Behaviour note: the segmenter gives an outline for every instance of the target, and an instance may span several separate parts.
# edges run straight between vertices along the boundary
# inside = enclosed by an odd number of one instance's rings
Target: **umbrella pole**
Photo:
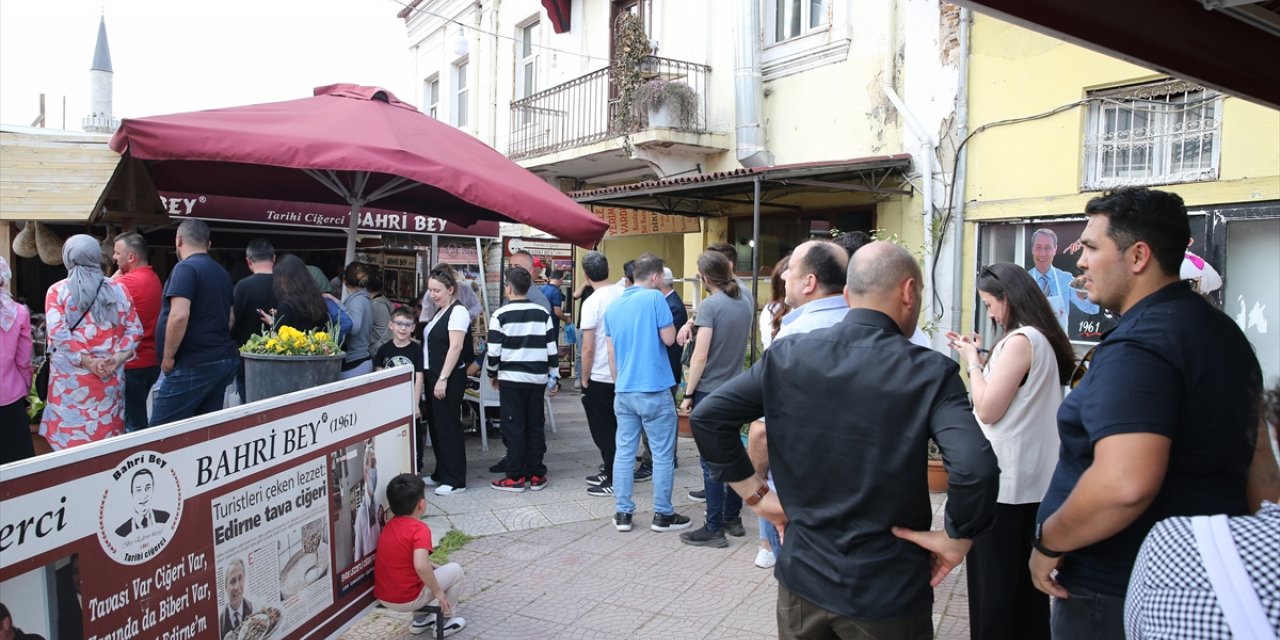
[[[355,260],[358,219],[362,202],[354,198],[350,200],[351,208],[347,233],[347,238],[344,265],[348,265]]]

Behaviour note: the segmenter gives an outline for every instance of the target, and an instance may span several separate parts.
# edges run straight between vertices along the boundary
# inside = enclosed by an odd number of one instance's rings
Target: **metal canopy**
[[[579,204],[624,207],[668,214],[706,217],[752,213],[757,203],[761,209],[777,211],[803,211],[806,198],[822,193],[859,192],[883,196],[911,194],[911,188],[904,177],[912,161],[909,153],[832,162],[808,163],[743,169],[691,176],[683,176],[569,193]]]

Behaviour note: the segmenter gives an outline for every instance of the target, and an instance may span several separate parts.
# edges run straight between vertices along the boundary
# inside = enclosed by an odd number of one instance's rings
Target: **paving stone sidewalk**
[[[450,638],[521,639],[700,638],[776,638],[776,585],[771,571],[753,566],[757,545],[755,518],[744,508],[747,536],[733,539],[725,550],[682,545],[676,532],[651,532],[652,483],[637,483],[634,499],[637,504],[634,531],[622,534],[613,529],[614,499],[588,496],[583,478],[595,473],[600,458],[589,436],[578,393],[565,389],[552,401],[558,432],[548,434],[549,486],[540,492],[509,493],[490,490],[488,469],[505,451],[495,432],[488,453],[481,450],[479,436],[468,437],[468,491],[444,498],[428,492],[427,521],[437,539],[453,527],[477,538],[452,555],[468,574],[459,612],[467,621],[466,629]],[[935,590],[934,618],[936,638],[968,638],[967,596],[962,565]],[[345,640],[386,640],[435,637],[409,635],[410,616],[376,608],[362,614],[339,637]],[[688,500],[687,491],[701,488],[701,472],[692,440],[679,441],[672,503],[698,527],[703,522],[703,505]],[[941,524],[942,496],[934,495],[935,528]]]

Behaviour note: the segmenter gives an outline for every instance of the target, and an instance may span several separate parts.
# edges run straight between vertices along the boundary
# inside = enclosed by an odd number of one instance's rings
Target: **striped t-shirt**
[[[558,377],[558,352],[555,335],[550,316],[545,307],[527,300],[518,300],[503,306],[493,313],[489,328],[486,369],[491,377],[497,377],[499,381],[543,385],[547,384],[549,372]]]

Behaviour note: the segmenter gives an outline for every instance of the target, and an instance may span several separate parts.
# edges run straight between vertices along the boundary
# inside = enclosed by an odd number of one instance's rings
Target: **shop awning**
[[[554,32],[558,34],[567,32],[570,28],[571,8],[571,0],[542,0],[541,4],[547,11],[548,17],[552,24]]]
[[[837,161],[804,163],[740,169],[706,174],[676,176],[658,180],[573,192],[568,195],[583,205],[623,207],[666,213],[701,217],[749,214],[753,212],[756,183],[760,183],[760,208],[765,211],[798,211],[807,208],[805,202],[820,194],[862,193],[877,195],[910,195],[911,189],[904,176],[911,163],[910,154],[894,154]]]
[[[1280,108],[1280,66],[1273,61],[1280,46],[1280,0],[1071,0],[958,0],[959,4],[993,16],[1142,66],[1187,79],[1275,108]]]

